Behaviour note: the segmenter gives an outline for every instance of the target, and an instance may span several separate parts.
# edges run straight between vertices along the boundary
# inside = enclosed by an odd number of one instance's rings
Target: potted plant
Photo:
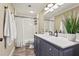
[[[77,31],[76,36],[76,40],[79,41],[79,19],[78,17],[77,24]]]
[[[79,19],[77,17],[69,16],[71,17],[66,17],[65,22],[65,26],[67,33],[67,38],[72,41],[75,41],[76,37],[76,32],[79,31],[78,29],[79,23],[78,24]]]

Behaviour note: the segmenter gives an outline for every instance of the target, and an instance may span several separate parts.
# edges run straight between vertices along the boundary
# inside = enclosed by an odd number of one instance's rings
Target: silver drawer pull
[[[53,49],[49,48],[49,52],[50,51]]]

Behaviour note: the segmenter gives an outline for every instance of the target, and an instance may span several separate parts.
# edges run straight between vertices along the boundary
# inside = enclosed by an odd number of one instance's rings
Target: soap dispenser
[[[55,36],[58,37],[58,33],[56,29],[55,34]]]

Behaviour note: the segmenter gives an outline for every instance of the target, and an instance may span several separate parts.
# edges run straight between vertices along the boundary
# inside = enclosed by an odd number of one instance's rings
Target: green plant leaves
[[[67,17],[65,26],[68,33],[71,33],[71,28],[70,30],[71,26],[70,19],[68,18]]]
[[[67,32],[67,33],[74,34],[77,32],[79,32],[79,17],[77,20],[76,16],[74,19],[71,15],[71,17],[67,17],[65,21],[65,25]]]
[[[79,19],[78,17],[77,24],[77,33],[79,33]]]

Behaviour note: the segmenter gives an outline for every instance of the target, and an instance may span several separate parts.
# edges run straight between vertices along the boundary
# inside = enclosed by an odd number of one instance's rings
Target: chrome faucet
[[[53,32],[51,31],[49,31],[49,35],[54,36]]]

